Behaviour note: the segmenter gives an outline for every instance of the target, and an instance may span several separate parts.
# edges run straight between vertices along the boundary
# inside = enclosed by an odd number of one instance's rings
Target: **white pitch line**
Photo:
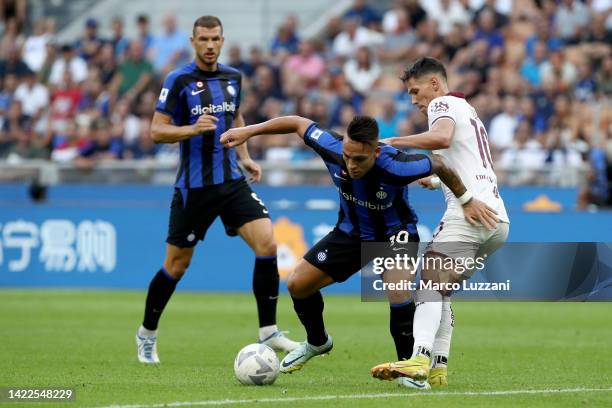
[[[434,392],[398,393],[364,394],[315,396],[302,397],[270,398],[231,400],[230,399],[220,400],[189,401],[152,404],[126,405],[113,405],[97,408],[152,408],[175,407],[204,406],[216,406],[236,404],[265,403],[275,403],[309,401],[343,400],[360,399],[393,398],[436,397],[459,396],[489,396],[533,394],[568,393],[601,392],[612,392],[612,388],[583,388],[561,389],[519,390],[507,390],[475,392]]]

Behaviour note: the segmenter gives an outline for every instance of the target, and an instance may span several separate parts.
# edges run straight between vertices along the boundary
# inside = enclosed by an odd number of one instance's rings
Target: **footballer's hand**
[[[262,170],[261,166],[251,159],[246,159],[248,160],[242,160],[242,163],[244,167],[250,174],[251,175],[250,180],[252,182],[258,182],[261,180],[262,174]]]
[[[216,123],[218,122],[218,118],[213,115],[204,114],[199,116],[196,122],[191,126],[192,130],[191,134],[194,136],[209,131],[213,131],[217,129]]]
[[[251,135],[250,130],[245,127],[239,128],[232,128],[228,130],[221,135],[220,141],[226,148],[230,148],[235,147],[244,143]]]
[[[425,177],[418,180],[417,182],[421,187],[432,190],[435,189],[432,184],[431,181],[433,175],[432,175]]]
[[[464,215],[466,219],[471,225],[476,226],[480,223],[486,228],[490,230],[494,230],[499,222],[496,211],[491,208],[483,202],[473,197],[470,201],[463,206]]]

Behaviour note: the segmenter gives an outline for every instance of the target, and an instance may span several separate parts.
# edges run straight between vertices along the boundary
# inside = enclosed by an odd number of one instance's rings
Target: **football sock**
[[[306,331],[308,343],[314,346],[320,346],[326,343],[327,339],[323,318],[324,303],[320,291],[318,291],[307,298],[301,299],[292,298],[295,310]]]
[[[141,325],[138,330],[138,335],[141,336],[156,336],[157,334],[157,330],[149,330],[145,328],[145,327]]]
[[[445,366],[448,364],[448,360],[453,329],[454,327],[454,315],[452,311],[450,297],[443,297],[442,310],[440,325],[436,334],[432,352],[433,354],[433,367],[441,366]]]
[[[413,301],[400,304],[390,304],[390,331],[395,344],[398,360],[410,359],[413,349],[414,342],[413,331],[413,321],[416,307]]]
[[[260,328],[276,324],[276,311],[279,292],[279,276],[277,266],[277,256],[258,256],[255,261],[253,277],[253,292],[256,300],[258,313],[259,325]]]
[[[259,330],[259,340],[262,341],[266,339],[275,333],[279,331],[276,325],[270,325],[268,326],[260,327]]]
[[[428,301],[424,302],[419,301],[416,305],[416,309],[414,317],[414,325],[413,329],[414,337],[414,343],[413,356],[420,355],[428,355],[431,359],[431,352],[437,331],[440,325],[442,310],[442,296],[439,292],[431,291],[427,291],[421,298],[426,297]]]
[[[150,282],[145,305],[145,312],[142,326],[146,329],[153,331],[157,329],[159,320],[164,309],[175,289],[178,282],[178,280],[173,277],[162,267],[157,273]]]

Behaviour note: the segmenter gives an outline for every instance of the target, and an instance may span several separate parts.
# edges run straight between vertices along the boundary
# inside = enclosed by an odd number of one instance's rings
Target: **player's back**
[[[455,121],[455,127],[452,141],[449,148],[437,150],[434,152],[443,156],[456,171],[467,188],[476,197],[497,211],[500,220],[509,222],[504,203],[499,193],[486,131],[474,108],[461,96],[454,94],[450,94],[432,100],[428,107],[428,118],[430,130],[436,121],[445,118]],[[463,218],[463,212],[460,204],[454,195],[447,187],[443,186],[447,207],[445,217],[458,217]]]

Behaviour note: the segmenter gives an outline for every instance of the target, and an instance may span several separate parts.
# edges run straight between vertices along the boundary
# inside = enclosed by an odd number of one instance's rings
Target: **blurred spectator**
[[[334,39],[332,48],[335,55],[341,57],[348,58],[353,56],[358,48],[362,46],[368,46],[379,45],[384,41],[384,37],[379,33],[373,31],[361,26],[358,18],[351,18],[345,20],[343,23],[343,29]]]
[[[86,20],[83,35],[75,43],[76,52],[83,60],[87,61],[97,53],[104,43],[103,39],[98,34],[98,21],[94,18],[91,17]]]
[[[99,161],[109,161],[121,159],[123,151],[123,145],[118,137],[112,135],[110,123],[106,119],[100,118],[93,122],[90,130],[92,135],[91,141],[81,149],[75,163],[79,167],[85,169],[92,168]]]
[[[10,46],[12,47],[8,47],[6,54],[6,59],[0,59],[0,77],[4,77],[8,75],[15,75],[19,78],[23,77],[30,73],[30,70],[24,61],[20,57],[19,49],[15,46]]]
[[[512,0],[506,1],[505,2],[507,5],[509,2],[509,6],[500,6],[500,3],[505,3],[497,0],[485,0],[480,8],[475,11],[473,18],[477,21],[479,20],[481,14],[485,11],[490,11],[494,15],[495,27],[496,29],[500,29],[508,25],[509,21],[507,14],[511,11],[512,5]]]
[[[290,54],[293,54],[297,52],[300,41],[297,35],[297,25],[298,21],[296,15],[291,14],[286,17],[284,22],[279,27],[276,35],[272,41],[271,50],[272,54],[275,54],[281,51],[284,51]]]
[[[581,34],[583,29],[588,25],[590,18],[590,13],[587,7],[581,1],[571,0],[562,0],[556,12],[555,19],[556,28],[560,38],[565,41],[566,44],[575,43]]]
[[[131,159],[141,159],[154,158],[156,155],[158,150],[157,146],[153,141],[150,135],[150,120],[148,119],[140,119],[138,125],[139,130],[136,138],[134,142],[129,144],[124,152],[124,158]]]
[[[593,76],[592,70],[590,65],[588,61],[583,61],[579,64],[577,69],[578,73],[574,91],[574,95],[578,101],[588,101],[593,99],[595,95],[597,86]]]
[[[502,150],[511,146],[514,138],[514,133],[519,122],[519,115],[516,97],[508,95],[504,98],[503,111],[494,117],[491,122],[489,132],[488,131],[491,147],[495,150]]]
[[[33,32],[26,40],[23,45],[22,56],[24,62],[28,65],[29,69],[35,72],[39,72],[44,64],[47,54],[47,44],[50,40],[50,36],[46,31],[46,22],[44,19],[40,19],[35,22]]]
[[[597,87],[600,93],[604,95],[612,95],[612,55],[608,55],[603,61],[601,65],[601,69],[596,77],[597,79]]]
[[[449,33],[455,24],[466,25],[470,23],[470,14],[468,10],[459,0],[435,0],[431,1],[423,2],[423,6],[426,7],[428,15],[437,22],[438,28],[438,33],[443,36]]]
[[[588,164],[589,168],[587,176],[586,185],[580,189],[578,199],[578,208],[583,210],[589,208],[589,206],[612,206],[612,192],[608,177],[608,173],[610,172],[605,153],[601,148],[592,148],[589,153]]]
[[[80,57],[75,55],[75,50],[70,45],[66,44],[61,47],[61,54],[54,62],[52,66],[49,78],[49,82],[53,85],[59,85],[64,79],[66,71],[68,72],[71,80],[78,83],[85,80],[87,77],[87,63]]]
[[[586,35],[585,40],[592,43],[612,44],[612,28],[606,26],[606,20],[608,16],[612,16],[612,13],[608,12],[609,13],[597,14],[593,15],[593,20],[590,25],[590,29]]]
[[[283,68],[285,77],[292,77],[305,83],[307,87],[311,87],[315,86],[317,81],[323,74],[326,68],[324,59],[315,52],[312,40],[302,40],[299,45],[299,53],[288,57],[285,62]]]
[[[81,90],[73,81],[69,70],[64,71],[62,80],[55,88],[51,95],[51,103],[50,118],[55,131],[63,131],[68,121],[74,119],[76,112],[81,100],[82,94]]]
[[[567,91],[575,82],[577,75],[577,71],[575,65],[566,59],[562,51],[555,51],[550,53],[548,60],[541,64],[540,75],[543,80],[550,80],[554,82],[556,88],[563,92]]]
[[[17,78],[15,74],[9,74],[4,77],[0,76],[0,121],[4,120],[4,116],[8,111],[13,99],[14,95],[18,82]]]
[[[239,70],[248,77],[252,76],[254,70],[252,65],[243,60],[241,52],[241,48],[239,44],[233,44],[229,49],[228,54],[229,58],[228,59],[228,65],[229,65]]]
[[[363,100],[362,96],[353,91],[350,85],[344,82],[339,88],[335,97],[331,104],[331,114],[329,126],[331,127],[336,126],[341,123],[341,116],[342,110],[346,105],[351,106],[354,111],[358,114],[362,114],[362,108]]]
[[[403,118],[401,115],[396,112],[395,105],[393,99],[388,98],[383,100],[381,104],[382,110],[381,115],[376,117],[376,119],[379,129],[380,140],[391,137],[400,136],[399,131],[399,125]]]
[[[363,95],[369,91],[380,76],[381,74],[381,70],[380,66],[373,56],[369,48],[364,46],[358,48],[355,57],[347,61],[344,66],[343,70],[347,80],[355,90]]]
[[[394,29],[385,35],[384,42],[380,47],[377,47],[379,58],[383,61],[402,61],[409,60],[414,55],[413,50],[417,40],[414,30],[410,26],[408,16],[403,8],[395,11],[395,20]]]
[[[155,71],[164,75],[181,65],[187,63],[191,55],[191,46],[189,42],[189,35],[177,28],[176,18],[173,14],[169,13],[163,17],[163,22],[164,32],[155,37],[151,50],[151,58]]]
[[[0,39],[0,60],[7,59],[9,58],[9,54],[15,49],[19,50],[22,46],[24,42],[24,38],[21,32],[20,24],[14,16],[5,21],[6,23],[4,30]]]
[[[394,0],[391,8],[384,12],[382,19],[382,31],[385,33],[392,33],[397,31],[399,21],[399,14],[404,14],[405,18],[409,18],[406,7],[405,0]],[[407,23],[409,26],[409,21]]]
[[[133,40],[130,44],[124,61],[120,64],[116,73],[112,80],[111,88],[118,89],[119,95],[131,101],[135,99],[149,84],[152,78],[153,72],[153,68],[150,62],[143,58],[143,44],[138,40]]]
[[[124,24],[122,18],[118,16],[113,17],[111,25],[112,35],[110,42],[114,48],[116,58],[121,59],[124,57],[124,53],[129,44],[129,40],[125,37],[123,32],[124,28]],[[141,46],[141,53],[143,50],[144,46]]]
[[[24,81],[16,88],[14,96],[15,100],[19,101],[21,104],[23,114],[29,117],[34,121],[38,121],[44,114],[49,104],[49,93],[46,87],[37,81],[36,73],[32,72],[26,76]]]
[[[553,29],[548,21],[544,19],[545,20],[534,21],[533,24],[536,30],[536,34],[528,38],[525,43],[526,53],[528,58],[533,58],[535,51],[535,44],[539,42],[545,44],[548,51],[553,52],[558,50],[562,47],[563,43],[560,39],[553,35]]]
[[[113,129],[113,133],[116,135],[121,135],[123,143],[127,146],[133,145],[141,132],[141,120],[130,111],[130,103],[126,100],[122,98],[115,106],[110,118]],[[145,117],[146,121],[150,121],[150,117]]]
[[[500,31],[495,26],[495,16],[491,10],[484,10],[480,15],[478,19],[478,27],[474,36],[474,41],[478,41],[482,40],[486,41],[490,60],[495,62],[499,61],[502,55],[504,43],[504,38]]]
[[[541,82],[540,74],[542,69],[542,65],[545,61],[546,63],[547,53],[546,45],[541,42],[534,43],[534,55],[525,59],[520,70],[521,76],[533,87],[538,87]]]
[[[533,171],[541,169],[544,166],[546,158],[546,152],[538,142],[531,138],[531,127],[528,122],[524,121],[518,124],[514,138],[511,143],[503,152],[499,157],[499,161],[500,165],[514,173],[516,183],[526,183],[533,182],[535,177]]]
[[[346,19],[349,19],[357,17],[361,22],[365,26],[372,29],[377,29],[381,21],[381,17],[377,11],[373,8],[366,4],[366,0],[353,0],[353,3],[349,9],[345,13],[343,17]]]
[[[143,57],[147,56],[151,47],[152,47],[154,39],[153,35],[150,32],[150,26],[149,17],[144,14],[138,15],[136,20],[137,28],[137,38],[143,45]]]
[[[117,59],[115,56],[113,44],[107,42],[101,49],[97,55],[94,60],[95,66],[99,71],[99,76],[102,82],[105,86],[110,84],[118,70]]]
[[[21,102],[13,100],[10,105],[7,113],[5,117],[2,117],[2,124],[0,134],[0,158],[6,158],[10,152],[11,149],[16,140],[18,140],[20,134],[28,131],[27,129],[31,128],[31,120],[25,115],[22,112]]]

